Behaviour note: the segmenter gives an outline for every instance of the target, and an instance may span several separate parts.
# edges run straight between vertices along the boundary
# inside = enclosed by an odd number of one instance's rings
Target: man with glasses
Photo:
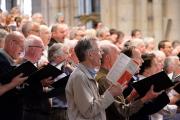
[[[33,63],[37,63],[38,61],[41,57],[43,55],[44,45],[40,37],[34,35],[30,35],[27,39],[25,43],[25,54],[24,59],[25,59],[32,62]]]
[[[28,94],[24,97],[23,112],[23,120],[48,120],[49,118],[49,109],[50,105],[47,97],[43,97],[45,96],[45,92],[43,89],[43,87],[47,87],[48,85],[52,84],[53,80],[52,82],[51,78],[46,78],[28,87]],[[40,37],[33,35],[29,35],[31,36],[28,36],[26,41],[25,44],[25,52],[24,61],[29,61],[33,63],[34,64],[36,64],[43,54],[44,46],[44,45]]]
[[[66,86],[66,94],[68,105],[68,116],[69,120],[80,120],[84,119],[89,120],[106,120],[105,110],[109,105],[113,103],[114,99],[114,96],[120,95],[122,92],[122,88],[119,86],[113,85],[106,90],[102,95],[99,94],[97,81],[95,79],[96,72],[96,68],[100,66],[101,62],[102,54],[97,42],[97,38],[83,38],[82,40],[78,41],[77,45],[75,47],[75,52],[78,58],[80,63],[78,64],[76,69],[72,72],[70,77]]]

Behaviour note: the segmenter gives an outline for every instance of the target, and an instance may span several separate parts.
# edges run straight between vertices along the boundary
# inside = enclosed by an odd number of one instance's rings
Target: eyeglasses
[[[104,53],[102,49],[95,48],[95,50],[93,47],[92,49],[88,49],[90,50],[88,51],[99,52],[102,54]]]
[[[29,47],[33,47],[40,48],[45,48],[42,46],[27,46]]]
[[[41,31],[38,29],[33,29],[30,31],[37,32],[39,33]]]

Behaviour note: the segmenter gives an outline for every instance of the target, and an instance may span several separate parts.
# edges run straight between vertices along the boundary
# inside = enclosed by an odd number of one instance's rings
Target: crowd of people
[[[1,11],[0,16],[0,119],[3,120],[180,120],[180,94],[172,88],[159,92],[154,92],[154,86],[152,85],[146,94],[140,98],[138,93],[132,86],[133,83],[143,79],[164,70],[175,85],[179,84],[180,79],[176,79],[180,74],[180,40],[162,40],[157,44],[156,40],[152,37],[146,37],[142,35],[143,31],[136,29],[132,30],[130,36],[126,38],[126,34],[117,29],[107,27],[100,22],[95,28],[87,29],[84,24],[71,27],[66,24],[62,13],[58,13],[53,24],[48,26],[41,13],[34,13],[31,17],[23,15],[16,6],[8,13]],[[40,80],[33,86],[29,86],[28,91],[23,93],[19,86],[23,84],[30,76],[25,76],[21,73],[10,80],[6,80],[6,76],[18,66],[27,61],[30,61],[39,69],[48,64],[50,64],[62,71],[64,76],[70,75],[67,85],[57,91],[55,95],[48,94],[52,89],[52,84],[58,79],[62,79],[62,74],[54,79],[50,77]],[[131,79],[129,83],[121,85],[113,83],[105,77],[112,67],[120,53],[123,53],[129,57],[138,64],[138,69]]]

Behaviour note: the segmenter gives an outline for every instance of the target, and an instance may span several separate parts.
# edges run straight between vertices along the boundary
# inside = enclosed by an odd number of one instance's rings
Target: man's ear
[[[14,43],[12,40],[10,43],[9,43],[12,48],[14,44]]]
[[[88,56],[91,57],[92,56],[92,52],[88,51]]]
[[[107,54],[105,57],[106,61],[110,62],[110,55]]]

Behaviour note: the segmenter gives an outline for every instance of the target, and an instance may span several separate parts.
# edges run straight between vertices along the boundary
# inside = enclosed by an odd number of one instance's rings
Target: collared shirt
[[[79,63],[77,67],[73,72],[69,78],[68,82],[66,86],[66,95],[68,103],[68,116],[69,120],[106,120],[105,110],[109,105],[113,103],[114,99],[113,97],[108,90],[104,92],[104,93],[101,97],[99,94],[98,88],[96,82],[97,84],[97,82],[88,71],[86,67],[83,64]]]
[[[68,107],[67,102],[64,94],[64,97],[62,94],[61,96],[53,97],[52,100],[52,107],[55,108],[67,108]],[[53,62],[51,63],[54,67],[55,65],[58,69],[62,70],[62,68],[64,64],[64,62],[59,63],[61,64],[57,64]],[[64,73],[60,75],[55,78],[54,81],[56,81],[66,76],[68,76]]]
[[[97,73],[95,69],[91,69],[86,67],[88,71],[90,74],[90,76],[91,74],[94,79],[96,75],[96,73]]]

